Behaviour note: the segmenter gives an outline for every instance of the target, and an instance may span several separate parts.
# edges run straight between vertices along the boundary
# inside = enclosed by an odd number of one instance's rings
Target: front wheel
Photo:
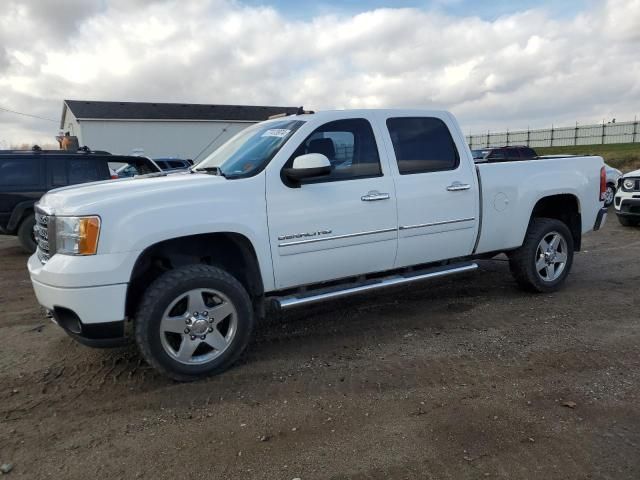
[[[559,289],[569,273],[573,262],[574,248],[572,235],[566,225],[559,220],[547,218],[535,218],[531,223],[527,232],[523,245],[509,255],[511,272],[519,286],[526,290],[537,292],[551,292]]]
[[[618,215],[618,219],[620,224],[624,226],[635,226],[639,224],[638,220],[632,219],[631,218]]]
[[[238,359],[250,340],[254,325],[252,305],[249,295],[237,279],[219,268],[205,265],[191,265],[167,272],[152,283],[145,293],[138,309],[135,323],[136,341],[142,354],[149,364],[165,375],[179,381],[188,381],[222,372],[227,369]]]
[[[18,229],[17,233],[20,244],[22,248],[25,252],[29,254],[33,254],[36,250],[37,246],[35,238],[34,230],[35,224],[35,214],[30,214],[22,221]]]

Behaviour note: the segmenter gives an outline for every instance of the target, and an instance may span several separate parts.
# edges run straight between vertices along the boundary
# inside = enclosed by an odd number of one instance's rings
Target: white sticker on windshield
[[[292,131],[288,129],[269,129],[262,134],[261,137],[278,137],[280,138],[284,137]]]

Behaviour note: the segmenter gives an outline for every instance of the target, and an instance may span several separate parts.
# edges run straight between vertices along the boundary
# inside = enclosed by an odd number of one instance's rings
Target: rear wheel
[[[205,265],[191,265],[165,273],[148,288],[138,309],[136,320],[136,341],[145,359],[160,372],[176,380],[187,381],[222,372],[228,368],[238,359],[250,340],[254,324],[252,304],[248,294],[238,280],[221,269]]]
[[[621,225],[626,226],[634,226],[638,225],[639,221],[631,218],[618,215],[618,219]]]
[[[557,290],[567,277],[572,265],[574,250],[573,239],[569,230],[565,224],[559,220],[546,218],[537,218],[531,221],[523,246],[510,254],[510,268],[513,275],[520,287],[526,290],[537,292],[549,292]]]
[[[26,253],[33,254],[36,250],[37,245],[35,239],[34,231],[35,221],[35,216],[33,213],[24,218],[19,227],[17,232],[18,236],[21,246]]]

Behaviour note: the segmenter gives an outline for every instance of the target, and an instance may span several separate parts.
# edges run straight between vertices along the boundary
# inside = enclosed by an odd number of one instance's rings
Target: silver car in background
[[[614,198],[615,197],[618,180],[622,175],[621,171],[608,165],[605,163],[606,174],[607,182],[605,196],[604,206],[608,207],[613,204]]]

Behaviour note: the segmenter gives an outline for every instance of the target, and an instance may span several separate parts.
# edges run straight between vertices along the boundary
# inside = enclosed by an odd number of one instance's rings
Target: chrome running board
[[[393,275],[386,277],[366,280],[361,283],[354,283],[298,293],[281,297],[272,297],[271,299],[275,308],[279,310],[286,310],[292,308],[344,297],[374,290],[416,282],[428,279],[472,271],[478,268],[477,263],[461,263],[463,264],[448,265]]]

